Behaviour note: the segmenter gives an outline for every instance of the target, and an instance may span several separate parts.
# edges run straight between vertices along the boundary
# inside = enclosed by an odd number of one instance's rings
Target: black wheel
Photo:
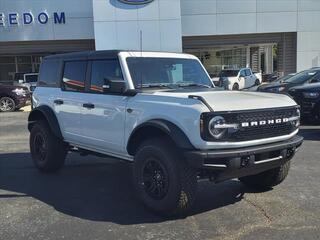
[[[0,111],[3,112],[11,112],[15,111],[16,107],[15,101],[12,98],[8,97],[2,97],[0,100]]]
[[[287,177],[290,167],[290,161],[289,161],[277,168],[266,171],[256,175],[248,176],[240,178],[239,179],[242,183],[249,187],[256,189],[267,189],[275,186],[280,184]]]
[[[145,141],[139,148],[135,156],[134,163],[134,183],[139,197],[146,207],[155,212],[162,215],[169,216],[185,215],[194,203],[197,186],[197,171],[186,164],[181,154],[174,148],[172,143],[166,139],[158,138]]]
[[[232,88],[232,90],[239,90],[239,85],[236,83],[235,83]]]
[[[260,84],[260,80],[258,79],[256,79],[255,84],[255,86],[259,86]]]
[[[54,172],[62,168],[64,164],[67,151],[67,144],[55,136],[53,134],[47,124],[43,120],[35,123],[31,130],[30,137],[30,147],[32,158],[36,167],[41,171],[46,172]]]

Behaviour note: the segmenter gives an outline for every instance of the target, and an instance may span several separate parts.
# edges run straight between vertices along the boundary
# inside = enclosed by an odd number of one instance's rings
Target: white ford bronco
[[[216,183],[237,177],[245,185],[256,188],[270,188],[282,182],[288,173],[291,160],[304,139],[298,135],[300,120],[300,111],[296,103],[289,96],[264,93],[216,90],[207,72],[196,57],[186,54],[152,52],[98,51],[57,55],[46,57],[42,64],[38,84],[33,96],[33,109],[29,116],[30,144],[31,153],[36,167],[45,172],[57,171],[63,166],[68,152],[77,150],[81,155],[94,154],[100,156],[110,156],[133,163],[133,181],[139,197],[146,207],[156,212],[168,215],[185,214],[192,206],[195,200],[197,180],[208,179]]]

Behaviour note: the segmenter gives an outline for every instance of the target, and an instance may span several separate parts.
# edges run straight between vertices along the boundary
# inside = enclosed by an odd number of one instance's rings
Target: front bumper
[[[214,173],[214,177],[215,181],[222,181],[228,179],[243,177],[244,176],[257,174],[280,166],[291,159],[302,144],[304,137],[296,136],[288,140],[274,143],[243,148],[231,149],[224,150],[188,151],[184,153],[186,159],[189,165],[195,168]]]

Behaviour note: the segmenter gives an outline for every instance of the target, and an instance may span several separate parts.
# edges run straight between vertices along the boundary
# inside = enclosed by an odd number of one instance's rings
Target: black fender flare
[[[33,109],[30,113],[28,119],[28,129],[30,132],[34,123],[40,120],[45,120],[48,124],[53,134],[60,139],[64,139],[63,138],[59,124],[59,123],[56,116],[54,112],[49,106],[43,105]]]
[[[136,148],[140,142],[140,141],[150,137],[151,129],[156,130],[169,137],[175,143],[178,148],[183,149],[194,150],[194,147],[187,136],[178,126],[171,122],[166,120],[160,119],[153,119],[155,120],[150,120],[141,124],[134,129],[131,134],[128,140],[127,145],[127,151],[130,155],[134,155]]]

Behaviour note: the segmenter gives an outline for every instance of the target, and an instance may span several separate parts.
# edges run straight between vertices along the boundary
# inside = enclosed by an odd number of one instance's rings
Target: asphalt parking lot
[[[0,113],[0,239],[6,240],[17,239],[76,239],[80,240],[95,239],[204,239],[320,239],[320,126],[302,126],[301,134],[305,137],[305,143],[293,161],[291,171],[286,181],[271,191],[261,192],[252,192],[235,179],[216,185],[209,182],[200,182],[198,196],[193,213],[185,219],[165,219],[155,216],[144,209],[136,199],[131,184],[131,165],[110,159],[101,159],[93,157],[81,157],[76,154],[70,154],[65,168],[57,174],[43,175],[33,167],[29,152],[26,124],[28,113],[18,112],[16,113]]]

